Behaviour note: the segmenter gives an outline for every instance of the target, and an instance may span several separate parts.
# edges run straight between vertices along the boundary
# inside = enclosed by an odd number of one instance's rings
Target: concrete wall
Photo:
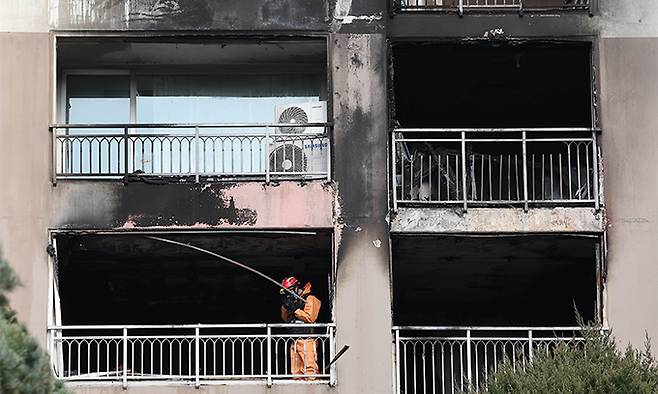
[[[171,183],[158,185],[138,182],[125,185],[120,181],[62,181],[54,188],[53,214],[52,227],[82,229],[118,229],[153,228],[174,230],[188,228],[216,228],[239,227],[244,228],[333,228],[333,186],[322,181],[304,183],[288,182],[266,185],[260,182],[230,183]]]
[[[172,0],[165,2],[154,0],[51,0],[54,28],[68,30],[93,29],[126,30],[234,30],[239,31],[258,30],[262,31],[273,30],[320,30],[327,27],[329,8],[328,0],[309,1],[303,0]]]
[[[4,0],[2,4],[2,8],[0,12],[0,32],[47,32],[49,28],[49,11],[48,0]]]
[[[334,151],[336,164],[334,177],[338,187],[339,215],[336,304],[337,341],[339,347],[346,343],[352,347],[337,368],[339,392],[348,393],[379,393],[390,392],[392,384],[391,322],[389,264],[387,173],[387,111],[385,83],[386,79],[386,44],[384,34],[336,34],[331,37],[333,62],[335,141]]]
[[[48,129],[50,110],[50,79],[51,71],[49,33],[0,33],[0,80],[2,84],[0,91],[0,167],[3,171],[0,193],[0,248],[4,258],[13,266],[24,285],[10,295],[10,301],[17,311],[19,317],[39,340],[44,341],[47,315],[47,266],[48,258],[46,251],[50,209],[51,191],[49,170],[50,166]]]
[[[650,334],[655,348],[658,343],[658,314],[655,309],[658,298],[658,255],[655,250],[658,237],[658,137],[658,119],[655,115],[658,104],[658,77],[656,73],[658,62],[658,38],[639,38],[616,37],[602,39],[600,44],[602,69],[601,84],[601,105],[603,133],[602,140],[605,168],[605,193],[608,217],[608,321],[621,342],[631,341],[636,345],[643,343],[645,330]]]

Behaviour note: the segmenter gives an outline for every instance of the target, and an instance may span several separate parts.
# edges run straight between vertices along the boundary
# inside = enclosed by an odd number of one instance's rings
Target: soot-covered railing
[[[65,381],[78,382],[120,382],[125,386],[138,382],[178,382],[199,385],[235,382],[261,382],[270,385],[280,382],[335,384],[335,367],[330,362],[335,353],[335,324],[225,324],[221,325],[199,324],[195,325],[135,325],[61,326],[48,328],[48,347],[56,377]],[[302,357],[291,357],[291,353],[295,348]],[[317,370],[313,366],[313,359],[317,365]]]
[[[550,353],[560,342],[577,348],[583,340],[580,327],[450,327],[428,326],[400,326],[393,328],[396,371],[395,382],[396,394],[414,394],[461,393],[471,388],[478,392],[486,386],[486,382],[490,374],[497,369],[503,360],[508,360],[514,368],[525,368],[539,352]]]
[[[225,180],[292,180],[330,179],[330,147],[329,134],[330,126],[326,123],[301,124],[131,124],[55,125],[50,127],[52,135],[53,179],[128,179],[132,177],[188,177],[198,181],[202,177],[209,177]]]
[[[586,11],[593,12],[595,0],[394,0],[394,9],[402,11],[455,11],[461,14],[471,11],[516,11],[520,12],[527,11],[558,10],[567,11]]]
[[[393,199],[395,210],[400,205],[439,205],[475,206],[518,205],[527,209],[531,206],[547,205],[552,206],[590,206],[599,209],[599,153],[597,145],[597,129],[424,129],[399,128],[392,133],[392,158],[394,171],[392,181]]]

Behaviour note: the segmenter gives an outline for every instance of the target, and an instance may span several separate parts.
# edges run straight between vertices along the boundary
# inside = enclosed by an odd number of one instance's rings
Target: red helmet
[[[285,289],[289,289],[298,283],[298,279],[293,276],[288,277],[284,278],[281,284]]]

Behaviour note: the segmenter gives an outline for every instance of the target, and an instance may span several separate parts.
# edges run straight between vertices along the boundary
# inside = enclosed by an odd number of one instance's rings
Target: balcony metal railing
[[[229,180],[285,180],[330,179],[330,156],[329,125],[324,123],[302,125],[296,124],[97,124],[55,125],[50,127],[52,135],[53,179],[98,179],[158,176],[192,177],[198,182],[201,177],[211,177]]]
[[[469,11],[519,11],[517,12],[530,11],[555,10],[562,11],[586,11],[593,12],[595,0],[396,0],[394,5],[395,9],[402,11],[454,11],[462,14]]]
[[[419,129],[400,128],[392,132],[392,159],[394,166],[392,183],[394,208],[401,204],[414,205],[439,205],[478,206],[512,205],[522,206],[527,210],[529,206],[546,205],[556,206],[583,205],[599,208],[599,154],[597,144],[597,129]]]
[[[514,368],[524,368],[538,352],[550,353],[561,342],[575,347],[583,341],[579,327],[443,327],[421,326],[402,326],[393,328],[394,337],[396,370],[395,385],[397,394],[459,393],[473,388],[477,391],[485,387],[488,376],[495,370],[504,359],[510,360]]]
[[[230,324],[216,325],[200,324],[195,325],[140,325],[70,326],[52,327],[48,329],[48,346],[56,376],[65,381],[90,382],[121,382],[124,388],[130,383],[163,381],[202,385],[232,382],[261,382],[270,385],[280,382],[335,384],[335,367],[329,364],[335,353],[335,324]],[[314,347],[319,373],[310,375],[294,374],[302,367],[295,358],[291,359],[291,346],[298,346],[303,349]]]

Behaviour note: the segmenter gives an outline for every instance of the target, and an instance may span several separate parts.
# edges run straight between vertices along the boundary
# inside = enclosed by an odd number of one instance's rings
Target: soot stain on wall
[[[255,30],[271,28],[280,29],[325,30],[327,25],[327,1],[289,0],[275,0],[255,1],[233,0],[100,0],[81,8],[76,0],[59,0],[60,19],[57,23],[58,28],[126,29],[147,30],[206,30],[210,29]]]
[[[235,186],[234,184],[196,184],[192,185],[182,184],[162,185],[168,190],[161,192],[153,192],[154,185],[130,184],[122,195],[115,226],[127,228],[134,227],[175,226],[204,226],[235,225],[252,226],[256,224],[257,214],[256,210],[245,208],[238,208],[233,197],[225,195],[225,191]]]
[[[172,21],[176,19],[185,20],[196,20],[200,26],[209,26],[212,22],[212,18],[213,14],[207,0],[140,0],[130,3],[130,8],[129,19],[135,21]]]

